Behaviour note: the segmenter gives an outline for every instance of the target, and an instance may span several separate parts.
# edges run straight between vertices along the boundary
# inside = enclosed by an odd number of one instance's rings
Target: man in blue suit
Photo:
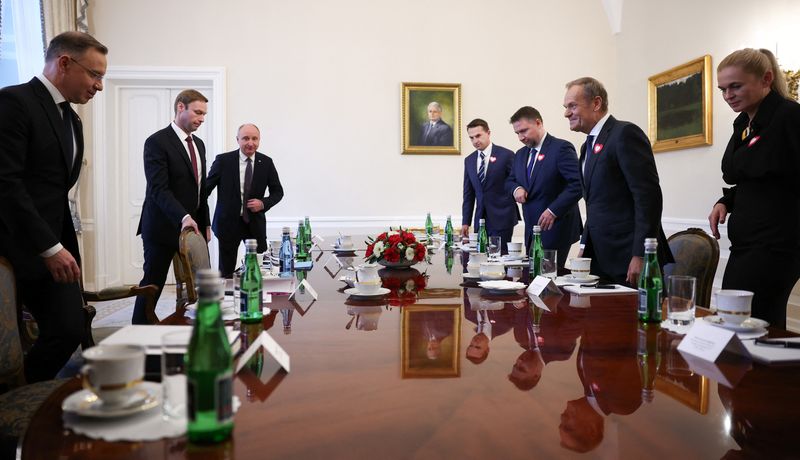
[[[581,218],[577,203],[581,196],[581,186],[577,154],[571,143],[548,134],[544,128],[540,112],[532,107],[526,105],[513,114],[510,120],[514,131],[525,146],[516,152],[512,173],[506,183],[506,192],[522,205],[525,227],[525,241],[528,252],[532,243],[532,229],[535,224],[541,226],[543,248],[557,250],[557,263],[559,269],[563,268],[572,244],[579,239],[582,228]]]
[[[212,228],[219,241],[219,269],[224,277],[231,277],[235,268],[239,243],[244,239],[257,239],[257,252],[261,253],[266,251],[266,226],[265,213],[283,198],[283,190],[273,160],[257,150],[260,142],[260,131],[254,124],[244,124],[238,129],[237,138],[239,149],[218,155],[211,166],[206,183],[206,190],[208,195],[217,187],[218,193]]]
[[[674,261],[661,226],[662,198],[657,169],[649,140],[641,129],[634,124],[616,119],[608,113],[608,96],[603,84],[591,77],[584,77],[568,83],[564,100],[565,116],[569,121],[571,130],[587,134],[587,140],[581,148],[580,158],[584,195],[587,211],[586,223],[581,240],[581,255],[592,258],[591,273],[614,282],[636,285],[643,266],[644,238],[658,238],[658,262],[663,265]]]
[[[453,132],[451,127],[441,118],[442,114],[442,107],[438,102],[434,101],[429,103],[427,109],[429,120],[420,127],[419,136],[419,145],[428,146],[453,146]]]
[[[506,243],[511,241],[514,227],[520,219],[516,203],[510,194],[505,193],[505,183],[511,172],[514,156],[513,152],[503,147],[491,144],[488,123],[481,119],[476,119],[467,124],[467,131],[473,146],[477,149],[465,158],[462,212],[462,237],[468,237],[470,225],[474,214],[474,229],[479,230],[479,219],[485,219],[487,235],[501,237],[502,253],[507,253]]]

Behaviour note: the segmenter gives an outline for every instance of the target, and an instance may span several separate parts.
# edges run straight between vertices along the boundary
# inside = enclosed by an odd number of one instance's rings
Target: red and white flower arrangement
[[[384,260],[391,263],[398,263],[407,261],[416,263],[425,259],[427,252],[426,246],[418,241],[412,233],[401,228],[396,231],[383,232],[375,238],[368,237],[365,258],[368,262],[372,263]]]

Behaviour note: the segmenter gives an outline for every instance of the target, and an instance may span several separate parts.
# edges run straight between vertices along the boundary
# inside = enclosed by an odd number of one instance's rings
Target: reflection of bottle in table
[[[454,263],[454,255],[453,251],[450,247],[446,247],[445,250],[445,266],[448,274],[452,274],[452,271]]]
[[[284,334],[291,334],[291,324],[294,310],[290,309],[284,309],[280,310],[281,316],[282,314],[283,330]]]
[[[659,352],[659,335],[661,334],[660,325],[652,323],[639,323],[638,336],[638,346],[637,355],[642,388],[642,400],[649,403],[653,401],[654,397],[654,390],[655,378],[658,372],[661,362],[661,355]]]

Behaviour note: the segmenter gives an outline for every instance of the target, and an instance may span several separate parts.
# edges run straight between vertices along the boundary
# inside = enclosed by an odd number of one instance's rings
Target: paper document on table
[[[800,363],[800,349],[794,348],[788,348],[777,346],[757,344],[751,340],[745,340],[743,343],[753,359],[759,362],[770,364],[789,363]],[[800,343],[800,337],[792,338],[768,339],[766,340],[776,340]]]
[[[167,333],[184,330],[191,331],[193,326],[148,325],[128,325],[112,334],[99,343],[105,345],[111,344],[134,345],[140,345],[146,348],[146,354],[161,354],[161,339]],[[240,332],[233,329],[233,326],[226,326],[226,330],[229,339],[229,343],[233,344],[238,340]]]
[[[571,293],[579,295],[610,295],[633,294],[637,294],[639,290],[626,287],[615,283],[613,290],[612,288],[598,288],[593,286],[589,287],[583,287],[579,285],[566,285],[562,286],[563,289]]]

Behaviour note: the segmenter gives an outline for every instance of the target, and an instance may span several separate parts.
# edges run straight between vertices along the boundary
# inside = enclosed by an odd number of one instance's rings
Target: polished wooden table
[[[63,427],[60,403],[80,386],[75,378],[54,393],[34,416],[23,443],[23,459],[292,458],[758,458],[799,458],[800,447],[796,434],[800,396],[800,369],[796,367],[768,367],[755,363],[725,362],[716,370],[731,384],[731,388],[697,373],[675,348],[681,337],[657,328],[645,328],[636,321],[636,295],[569,296],[546,298],[551,311],[537,310],[525,296],[488,297],[479,288],[462,286],[463,257],[456,251],[452,274],[446,270],[446,254],[439,252],[410,270],[382,271],[383,283],[393,291],[380,301],[348,299],[338,278],[346,272],[328,251],[315,254],[316,263],[306,277],[320,295],[316,302],[306,295],[290,302],[285,296],[273,296],[273,312],[260,324],[244,329],[245,342],[266,329],[291,356],[292,372],[286,375],[270,357],[250,362],[236,375],[235,392],[243,403],[235,418],[235,432],[229,443],[213,446],[192,446],[184,437],[153,442],[103,442],[76,435]],[[344,266],[360,262],[362,253],[337,259]],[[179,312],[165,321],[172,324],[185,321]],[[637,352],[650,349],[649,360]]]

